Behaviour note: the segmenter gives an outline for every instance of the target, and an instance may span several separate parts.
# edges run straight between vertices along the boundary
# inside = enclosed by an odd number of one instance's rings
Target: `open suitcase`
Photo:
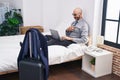
[[[30,58],[28,58],[24,59],[19,62],[19,80],[45,80],[43,76],[44,76],[44,67],[42,63],[41,63],[39,59],[36,59],[32,58],[32,52],[33,54],[32,50],[34,50],[30,48],[32,48],[31,43],[31,34],[29,34],[29,41],[30,47],[29,45],[30,51]]]

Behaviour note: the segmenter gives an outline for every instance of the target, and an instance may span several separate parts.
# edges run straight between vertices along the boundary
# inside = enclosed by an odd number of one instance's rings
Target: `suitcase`
[[[20,80],[44,80],[43,77],[44,79],[43,75],[44,71],[43,72],[44,67],[43,66],[41,62],[40,64],[40,61],[32,59],[28,59],[20,61],[19,66],[19,76]]]
[[[42,63],[41,64],[40,60],[36,59],[33,59],[32,56],[31,42],[31,37],[30,37],[29,41],[30,47],[30,57],[22,60],[19,62],[19,80],[44,80],[44,67]],[[30,36],[32,35],[28,35]]]

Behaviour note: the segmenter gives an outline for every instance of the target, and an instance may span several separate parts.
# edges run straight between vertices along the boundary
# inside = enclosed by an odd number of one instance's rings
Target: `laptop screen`
[[[50,29],[51,34],[53,38],[61,40],[60,39],[60,38],[59,34],[57,30]]]

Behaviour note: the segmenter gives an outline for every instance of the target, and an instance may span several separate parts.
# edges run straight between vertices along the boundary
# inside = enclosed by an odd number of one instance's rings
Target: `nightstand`
[[[96,78],[102,76],[109,74],[113,73],[112,72],[112,61],[113,53],[99,48],[95,48],[97,49],[90,51],[86,50],[82,60],[82,70],[86,72],[92,76]],[[95,58],[95,68],[96,69],[92,70],[90,60],[93,58]]]

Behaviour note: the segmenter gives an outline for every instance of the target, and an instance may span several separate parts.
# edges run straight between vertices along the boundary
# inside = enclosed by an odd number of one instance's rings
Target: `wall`
[[[94,9],[94,0],[90,1],[91,0],[53,0],[47,1],[49,0],[43,0],[43,12],[42,10],[43,14],[43,24],[46,29],[53,28],[55,28],[61,25],[61,27],[66,27],[66,25],[67,24],[68,25],[70,25],[73,20],[74,20],[72,14],[73,9],[77,7],[81,7],[83,10],[83,15],[86,21],[89,23],[90,27],[94,26],[93,25]],[[65,24],[65,21],[67,23]],[[89,2],[89,6],[88,4]]]
[[[41,13],[42,13],[41,10],[42,9],[41,6],[41,0],[35,0],[37,1],[33,0],[23,0],[23,9],[22,7],[23,12],[23,16],[24,26],[32,25],[30,26],[35,25],[41,25],[42,16]]]
[[[91,28],[91,33],[92,31],[93,24],[94,12],[94,8],[95,0],[89,1],[91,0],[41,0],[37,1],[31,0],[27,1],[29,0],[17,0],[19,1],[14,1],[16,5],[14,5],[18,8],[22,8],[23,12],[23,14],[24,26],[33,25],[40,25],[44,26],[46,32],[47,30],[48,32],[49,28],[51,28],[66,27],[70,25],[73,20],[74,20],[72,14],[73,9],[77,7],[81,7],[83,10],[83,16],[90,26]],[[20,6],[21,5],[23,6]]]
[[[15,8],[19,9],[23,9],[23,0],[14,0],[14,4]]]
[[[10,8],[14,8],[15,7],[14,4],[14,0],[0,0],[0,2],[5,2],[9,3]]]

